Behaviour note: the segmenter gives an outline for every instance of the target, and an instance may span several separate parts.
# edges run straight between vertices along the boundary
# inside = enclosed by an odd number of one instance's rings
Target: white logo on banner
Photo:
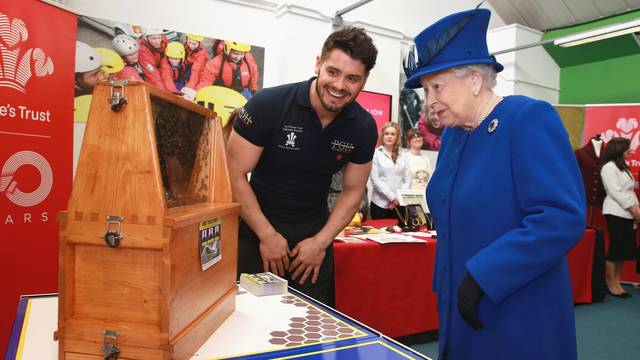
[[[626,138],[630,140],[630,149],[635,151],[640,145],[640,131],[637,130],[639,126],[638,122],[636,118],[619,118],[616,124],[616,129],[606,129],[602,135],[603,140],[607,142],[615,137],[622,137]]]
[[[21,54],[20,42],[25,42],[28,38],[28,30],[25,24],[21,19],[17,18],[10,20],[4,13],[0,13],[0,87],[9,87],[24,93],[26,84],[33,75],[34,70],[36,77],[43,77],[54,73],[54,65],[52,60],[41,48],[30,48]]]
[[[13,203],[19,206],[26,207],[37,205],[47,198],[51,190],[53,182],[53,174],[49,162],[41,155],[32,151],[21,151],[14,154],[7,160],[2,168],[0,180],[0,192],[5,192],[6,197]],[[40,174],[40,184],[33,192],[26,193],[20,190],[17,182],[13,178],[17,170],[24,165],[31,165],[35,167]]]

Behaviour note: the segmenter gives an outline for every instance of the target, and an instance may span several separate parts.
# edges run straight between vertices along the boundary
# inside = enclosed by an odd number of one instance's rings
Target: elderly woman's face
[[[443,125],[448,127],[455,126],[461,126],[472,120],[475,109],[476,111],[475,99],[473,92],[473,83],[471,75],[467,75],[461,78],[456,76],[454,72],[450,70],[444,70],[444,71],[432,74],[425,75],[420,81],[425,92],[426,100],[426,104],[436,115],[438,119]]]

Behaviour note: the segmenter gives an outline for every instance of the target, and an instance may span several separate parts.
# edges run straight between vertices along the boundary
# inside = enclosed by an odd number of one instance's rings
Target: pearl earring
[[[477,90],[473,92],[473,93],[476,97],[479,93]]]

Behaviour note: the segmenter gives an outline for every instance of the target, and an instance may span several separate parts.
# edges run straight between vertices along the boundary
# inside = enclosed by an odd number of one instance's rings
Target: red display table
[[[567,255],[568,261],[574,299],[574,303],[592,303],[592,276],[595,241],[595,231],[592,229],[586,229],[582,238]]]
[[[382,245],[372,241],[358,243],[334,242],[336,308],[345,314],[374,328],[391,337],[398,337],[438,329],[438,320],[436,295],[432,290],[432,277],[434,265],[436,241],[432,239],[426,243],[388,244]],[[591,303],[591,284],[592,264],[595,235],[593,230],[588,229],[582,239],[570,252],[568,257],[574,297],[574,303]],[[396,220],[369,220],[366,225],[377,227],[382,227],[394,224]]]
[[[382,245],[372,241],[366,241],[362,243],[334,243],[336,306],[338,310],[374,328],[391,337],[398,337],[438,329],[436,295],[432,291],[432,278],[435,256],[435,238],[425,243],[397,244],[386,244]],[[380,227],[394,224],[395,220],[367,221],[369,226]]]

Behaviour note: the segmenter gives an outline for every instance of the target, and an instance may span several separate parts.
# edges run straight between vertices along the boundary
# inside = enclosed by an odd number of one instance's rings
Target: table
[[[438,329],[438,318],[436,304],[436,295],[432,290],[432,275],[435,258],[435,238],[425,243],[397,244],[379,244],[372,241],[366,241],[362,243],[348,243],[334,242],[336,309],[376,329],[391,337],[399,337]],[[365,223],[370,226],[379,227],[393,224],[395,220],[376,220]]]
[[[353,318],[378,330],[391,337],[399,337],[438,329],[437,298],[432,289],[432,276],[435,258],[436,240],[432,239],[424,243],[398,244],[381,244],[371,241],[360,243],[352,243],[334,242],[335,282],[336,309]],[[591,282],[595,231],[587,229],[583,237],[570,252],[568,258],[574,298],[574,303],[590,303],[592,299],[592,289]],[[381,227],[395,224],[395,220],[368,220],[365,225]]]
[[[595,231],[592,229],[586,229],[582,238],[574,247],[567,256],[572,287],[574,303],[591,303],[593,298],[592,293],[592,282],[593,264],[595,244]]]
[[[428,358],[363,325],[356,322],[292,289],[289,294],[257,297],[240,287],[236,297],[236,310],[195,353],[190,360],[211,359],[272,359],[276,358],[335,359],[380,359],[399,360]],[[58,303],[56,294],[22,296],[5,359],[40,360],[56,360],[58,356],[58,343],[53,340],[53,333],[57,326]]]

